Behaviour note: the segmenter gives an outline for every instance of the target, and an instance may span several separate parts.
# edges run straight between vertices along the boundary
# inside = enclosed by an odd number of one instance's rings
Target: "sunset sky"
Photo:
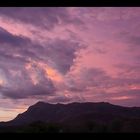
[[[39,101],[43,101],[51,103],[87,102],[108,102],[119,105],[128,106],[140,106],[140,7],[131,7],[81,7],[45,8],[30,8],[5,8],[0,7],[0,11],[0,121],[4,121],[12,119],[18,114],[23,112],[31,105]]]

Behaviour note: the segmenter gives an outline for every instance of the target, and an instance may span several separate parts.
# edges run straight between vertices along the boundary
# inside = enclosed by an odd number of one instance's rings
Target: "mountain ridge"
[[[103,131],[114,132],[125,131],[140,132],[140,107],[125,107],[117,105],[114,105],[107,102],[85,102],[83,103],[75,102],[67,104],[59,104],[61,103],[51,104],[40,101],[35,104],[31,106],[24,112],[16,116],[13,120],[6,122],[1,122],[0,125],[0,132],[4,131],[7,132],[7,130],[11,132],[11,131],[15,132],[16,131],[23,131],[24,129],[28,132],[31,128],[32,132],[36,132],[37,129],[39,132],[46,131],[44,132],[53,131],[48,128],[52,129],[52,124],[56,124],[53,126],[56,130],[59,125],[60,129],[65,129],[65,132],[71,131],[72,132],[88,132],[92,131],[96,132],[97,131],[101,132]]]
[[[17,124],[29,123],[30,122],[39,121],[50,122],[48,121],[55,122],[62,122],[62,120],[65,120],[76,117],[79,115],[81,117],[82,115],[85,116],[89,114],[93,114],[91,116],[96,116],[98,113],[100,117],[101,116],[105,115],[105,114],[109,116],[113,115],[124,117],[129,116],[130,118],[134,116],[134,118],[136,117],[140,117],[140,108],[138,107],[125,107],[117,105],[114,105],[107,102],[83,102],[85,103],[75,102],[67,104],[59,104],[61,103],[53,104],[47,103],[40,101],[35,104],[31,106],[24,112],[17,115],[13,120],[6,122],[8,125],[8,123],[12,125]],[[92,118],[96,119],[94,117]]]

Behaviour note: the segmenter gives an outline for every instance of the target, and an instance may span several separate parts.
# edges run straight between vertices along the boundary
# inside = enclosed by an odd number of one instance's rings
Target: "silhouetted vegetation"
[[[140,133],[140,120],[136,119],[127,120],[115,119],[117,120],[113,120],[109,123],[104,123],[93,121],[87,122],[83,124],[81,122],[81,125],[68,125],[53,123],[44,123],[40,121],[35,122],[24,126],[20,126],[2,127],[0,129],[0,133],[8,132],[11,133],[74,133],[72,132],[79,133],[83,132],[88,133],[132,133]]]

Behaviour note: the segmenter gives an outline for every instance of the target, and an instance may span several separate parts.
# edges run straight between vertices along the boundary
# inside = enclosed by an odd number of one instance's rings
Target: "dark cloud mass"
[[[70,40],[65,40],[55,39],[57,40],[53,40],[48,43],[46,49],[46,57],[48,57],[53,63],[50,65],[52,66],[58,70],[60,72],[64,74],[68,73],[67,72],[73,64],[75,62],[73,62],[76,57],[76,52],[84,47],[83,45],[77,42],[74,42]]]
[[[12,34],[5,30],[6,29],[1,28],[0,33],[1,38],[0,39],[1,48],[0,49],[0,62],[1,66],[0,69],[2,72],[5,78],[5,84],[1,87],[0,92],[1,90],[2,95],[12,98],[25,98],[29,96],[40,95],[44,94],[42,95],[54,94],[55,90],[55,88],[52,81],[47,77],[45,72],[42,71],[45,70],[36,64],[41,63],[46,64],[57,70],[59,72],[63,74],[65,74],[69,71],[71,66],[74,64],[74,60],[76,57],[76,52],[84,47],[83,45],[75,41],[68,40],[56,39],[51,40],[44,45],[38,44],[33,43],[29,38],[26,38],[22,36],[17,36]],[[25,68],[27,64],[31,64],[31,68],[29,71]],[[32,83],[36,80],[38,80],[36,84]],[[36,65],[32,65],[32,62],[35,62]],[[18,83],[20,83],[20,87],[17,87]],[[34,78],[35,79],[31,79],[33,74]]]
[[[22,44],[26,45],[26,43],[30,40],[26,38],[22,36],[23,37],[19,36],[13,35],[4,29],[0,27],[0,44],[10,44],[16,47],[17,46],[21,46]]]
[[[23,37],[17,36],[15,36],[11,34],[5,30],[1,28],[2,32],[0,32],[0,35],[5,37],[1,38],[1,45],[3,45],[6,43],[8,44],[0,49],[0,53],[2,53],[3,58],[1,59],[7,59],[11,57],[13,59],[15,59],[15,61],[28,61],[29,57],[30,58],[37,61],[40,60],[47,62],[54,68],[55,68],[60,72],[64,73],[65,74],[70,68],[72,64],[73,66],[73,61],[76,57],[76,51],[80,50],[81,49],[85,46],[75,41],[58,39],[53,39],[48,42],[47,42],[45,46],[43,46],[39,44],[35,44],[29,39]],[[20,55],[18,56],[14,56],[13,57],[14,53]]]
[[[74,24],[80,23],[78,24],[82,23],[79,19],[75,18],[69,14],[69,13],[68,9],[63,7],[63,8],[58,7],[54,8],[50,7],[45,8],[41,7],[33,7],[31,8],[0,8],[0,15],[8,17],[8,18],[16,20],[17,22],[21,22],[31,24],[37,26],[42,27],[48,30],[53,29],[55,25],[65,23],[63,24],[76,23]]]
[[[31,72],[26,71],[23,67],[23,69],[9,70],[5,73],[6,77],[8,81],[5,85],[0,88],[0,92],[1,91],[3,96],[9,97],[14,99],[21,98],[25,98],[33,96],[33,97],[37,95],[53,95],[55,92],[55,88],[52,82],[46,75],[44,71],[38,68],[35,68],[34,65]],[[32,79],[32,78],[32,73],[34,77],[34,79]]]
[[[1,44],[0,50],[1,58],[1,62],[6,62],[7,59],[8,62],[12,61],[16,63],[21,62],[21,63],[27,61],[26,56],[27,55],[28,55],[27,51],[25,57],[24,55],[24,51],[30,48],[28,47],[31,46],[32,46],[30,39],[26,38],[28,37],[14,35],[5,30],[6,29],[0,28],[0,46]]]
[[[45,73],[40,73],[36,75],[40,78],[37,78],[38,81],[39,82],[34,85],[29,74],[25,68],[24,67],[26,63],[30,62],[29,59],[30,58],[37,60],[38,57],[35,57],[35,54],[30,52],[30,49],[34,47],[34,46],[29,39],[24,38],[17,36],[11,34],[5,30],[1,28],[0,33],[0,46],[1,44],[0,53],[1,53],[0,57],[0,61],[1,67],[0,66],[1,73],[3,76],[4,81],[4,85],[1,85],[0,91],[4,97],[5,96],[12,98],[25,98],[29,96],[39,95],[46,94],[53,94],[55,89],[51,81],[46,77]],[[37,70],[40,71],[41,71],[41,69]]]

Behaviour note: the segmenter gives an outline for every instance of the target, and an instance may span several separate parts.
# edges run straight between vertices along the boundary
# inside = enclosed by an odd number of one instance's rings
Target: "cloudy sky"
[[[17,114],[26,110],[31,105],[39,101],[45,101],[51,103],[88,102],[109,102],[115,104],[127,106],[140,106],[140,25],[140,8],[125,7],[92,7],[88,8],[84,7],[78,8],[71,7],[55,8],[42,8],[1,8],[0,9],[0,121],[13,119]]]

